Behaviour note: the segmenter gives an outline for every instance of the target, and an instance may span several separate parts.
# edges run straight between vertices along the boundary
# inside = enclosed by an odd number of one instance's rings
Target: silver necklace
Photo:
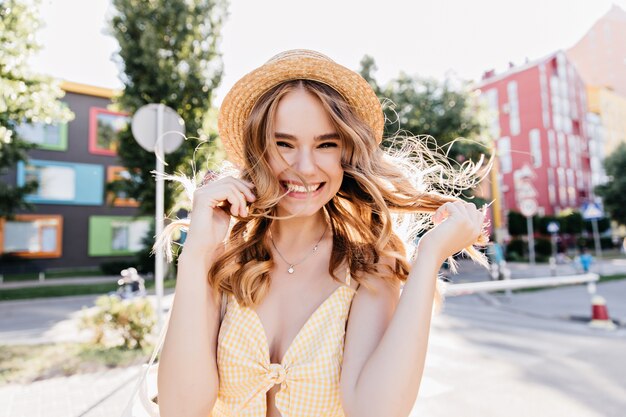
[[[285,259],[278,249],[273,239],[271,230],[269,236],[273,246],[277,253],[283,261],[289,265],[287,271],[290,275],[294,273],[294,267],[305,261],[311,255],[316,252],[320,243],[324,237],[328,228],[326,226],[322,235],[311,251],[303,258],[299,261],[295,263],[290,262]]]

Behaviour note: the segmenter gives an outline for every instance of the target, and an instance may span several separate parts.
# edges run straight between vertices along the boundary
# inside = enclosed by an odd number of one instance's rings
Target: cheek
[[[268,164],[272,172],[275,176],[277,176],[287,169],[289,165],[285,161],[282,157],[278,155],[276,156],[270,156],[267,161]]]

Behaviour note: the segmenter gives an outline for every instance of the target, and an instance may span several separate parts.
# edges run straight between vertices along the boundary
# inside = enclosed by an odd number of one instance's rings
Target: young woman
[[[226,97],[220,110],[219,131],[230,160],[240,169],[240,175],[217,178],[212,173],[194,193],[187,237],[178,264],[176,295],[159,367],[158,387],[161,416],[347,417],[407,416],[415,401],[423,372],[438,271],[444,259],[464,249],[478,260],[484,260],[473,245],[485,243],[484,213],[472,204],[430,190],[427,179],[443,176],[419,174],[408,158],[390,157],[380,149],[384,120],[380,102],[364,78],[314,51],[295,50],[278,55],[237,82]],[[433,227],[420,238],[416,254],[409,259],[397,227],[405,228],[425,213],[432,216]],[[424,162],[431,157],[423,148],[417,159]],[[220,308],[225,303],[227,312],[221,321]]]

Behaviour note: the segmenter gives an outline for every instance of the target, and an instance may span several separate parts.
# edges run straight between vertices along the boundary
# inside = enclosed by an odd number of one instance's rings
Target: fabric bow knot
[[[270,381],[274,384],[281,384],[285,380],[286,376],[286,370],[281,364],[277,363],[273,363],[269,365],[268,373],[268,377]]]

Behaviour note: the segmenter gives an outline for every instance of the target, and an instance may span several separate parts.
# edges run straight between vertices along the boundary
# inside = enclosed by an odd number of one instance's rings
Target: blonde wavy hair
[[[343,282],[336,274],[348,268],[353,279],[367,287],[369,279],[397,280],[406,281],[410,270],[410,261],[415,249],[414,243],[418,235],[430,226],[430,214],[446,202],[457,201],[459,193],[480,181],[482,160],[475,164],[469,161],[453,169],[445,156],[430,150],[425,142],[428,138],[398,134],[386,150],[381,149],[371,128],[357,117],[350,106],[337,91],[322,83],[306,80],[286,81],[268,91],[255,105],[245,126],[244,143],[245,163],[239,174],[241,178],[255,184],[257,198],[249,207],[249,216],[234,218],[222,252],[215,258],[207,278],[211,286],[236,297],[239,305],[256,306],[269,290],[270,274],[274,262],[267,238],[272,223],[280,218],[276,215],[277,204],[285,194],[270,167],[268,156],[280,157],[273,135],[273,125],[278,104],[285,95],[297,89],[304,89],[318,98],[328,114],[342,141],[342,165],[344,177],[338,192],[323,208],[332,236],[332,250],[328,271],[335,281]],[[485,256],[472,245],[464,250],[472,258],[483,265],[487,264]],[[171,237],[173,229],[188,226],[188,220],[178,220],[167,226],[162,235]],[[485,227],[475,246],[485,245],[488,240]],[[436,306],[442,302],[441,292],[438,288],[435,298]],[[172,241],[162,236],[156,244],[166,245]],[[383,259],[391,261],[392,266],[378,262]],[[292,171],[306,186],[306,179]],[[168,179],[181,180],[171,175]],[[193,186],[187,181],[187,189]]]

